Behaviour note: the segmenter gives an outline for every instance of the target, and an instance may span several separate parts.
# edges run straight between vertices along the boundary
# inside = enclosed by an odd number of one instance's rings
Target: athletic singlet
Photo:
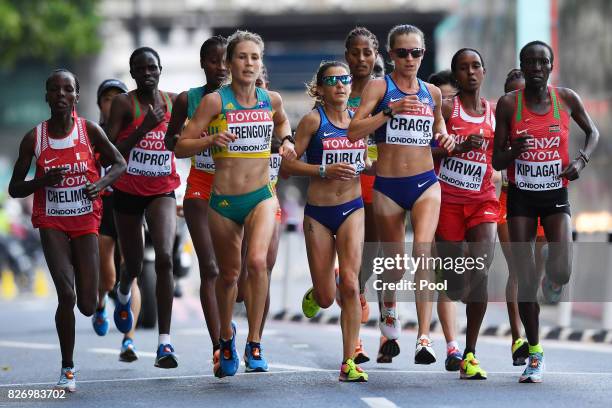
[[[398,113],[385,124],[377,129],[374,134],[376,143],[383,143],[407,146],[414,146],[429,147],[433,137],[434,112],[435,104],[433,99],[424,82],[418,79],[419,87],[419,91],[415,94],[408,94],[401,91],[394,82],[390,75],[385,75],[386,88],[385,95],[374,111],[373,115],[379,113],[391,103],[399,100],[406,96],[413,95],[417,95],[419,99],[424,105],[417,114]]]
[[[180,178],[176,171],[175,157],[173,152],[166,149],[164,139],[167,128],[171,115],[172,103],[168,95],[164,92],[160,92],[166,104],[166,110],[164,120],[148,133],[137,143],[132,147],[127,158],[127,171],[115,182],[114,187],[126,193],[141,196],[148,196],[167,193],[172,191],[180,185]],[[139,102],[135,94],[131,94],[134,111],[133,115],[134,119],[129,125],[122,129],[117,137],[116,144],[125,139],[139,127],[143,121],[145,116],[141,111]]]
[[[74,116],[74,127],[68,135],[60,139],[51,138],[48,134],[48,121],[43,122],[36,127],[35,151],[36,163],[35,178],[42,177],[49,169],[64,167],[67,171],[61,182],[57,185],[40,188],[34,194],[32,221],[34,227],[53,228],[63,231],[69,231],[94,230],[98,228],[100,218],[101,202],[99,198],[92,202],[87,196],[84,188],[87,183],[93,183],[99,179],[99,171],[87,132],[85,119]]]
[[[447,157],[436,163],[436,171],[441,182],[442,201],[456,203],[471,203],[475,201],[481,201],[496,200],[495,186],[492,181],[493,170],[492,165],[493,143],[495,128],[494,114],[488,101],[481,97],[481,102],[485,109],[485,113],[479,117],[472,117],[464,111],[459,96],[454,96],[453,101],[453,108],[451,117],[446,121],[447,130],[457,144],[464,142],[470,134],[480,134],[485,138],[481,147],[468,152]]]
[[[342,162],[348,163],[354,166],[357,174],[361,173],[365,168],[365,155],[366,145],[363,139],[351,143],[347,137],[347,129],[338,128],[329,120],[324,110],[321,106],[317,106],[317,111],[320,117],[320,123],[319,127],[311,139],[306,150],[307,163],[312,164],[322,164],[329,165]],[[348,114],[352,117],[352,112]]]
[[[236,140],[229,143],[227,147],[211,146],[212,158],[229,157],[254,158],[269,158],[274,126],[272,105],[268,92],[260,88],[256,88],[257,103],[254,107],[246,108],[239,105],[229,84],[216,91],[220,95],[222,104],[222,112],[215,118],[217,126],[209,125],[209,132],[213,134],[225,131],[231,132],[237,136]]]
[[[270,183],[273,188],[275,187],[277,182],[282,159],[279,153],[272,153],[269,159],[269,171]]]
[[[368,149],[368,157],[373,161],[377,160],[378,156],[378,152],[376,142],[374,138],[373,133],[367,137],[366,141]],[[361,97],[354,97],[349,99],[347,104],[349,110],[354,114],[359,106],[361,101]]]
[[[215,169],[214,162],[209,148],[193,156],[191,162],[193,170],[203,171],[214,175]],[[187,111],[187,120],[185,126],[193,116],[201,100],[205,95],[205,86],[198,87],[189,89],[187,93],[188,102]],[[212,122],[211,126],[215,127],[216,123]]]
[[[536,191],[554,190],[567,186],[568,182],[566,178],[560,179],[558,176],[569,163],[568,139],[569,135],[569,114],[563,107],[554,87],[549,86],[548,90],[552,101],[550,110],[545,114],[537,114],[531,111],[525,106],[522,89],[516,92],[516,111],[511,124],[510,142],[517,137],[527,134],[534,137],[528,150],[511,162],[507,172],[509,181],[521,190]]]

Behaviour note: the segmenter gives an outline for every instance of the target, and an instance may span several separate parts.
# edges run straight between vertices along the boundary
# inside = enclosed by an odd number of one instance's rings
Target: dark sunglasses
[[[406,58],[409,54],[414,58],[418,58],[423,56],[426,49],[422,48],[413,48],[409,49],[405,48],[396,48],[392,50],[399,58]]]
[[[343,85],[348,85],[352,83],[352,76],[350,75],[336,75],[334,76],[325,76],[322,78],[322,82],[324,85],[331,86],[335,86],[339,80]]]

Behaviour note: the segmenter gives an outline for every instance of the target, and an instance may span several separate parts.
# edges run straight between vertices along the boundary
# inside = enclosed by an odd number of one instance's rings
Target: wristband
[[[286,135],[288,136],[283,137],[281,141],[281,145],[283,144],[285,140],[289,140],[291,143],[295,145],[295,139],[290,135]]]
[[[326,178],[326,166],[323,164],[322,163],[319,167],[319,176],[322,178]]]
[[[589,157],[585,152],[584,150],[580,149],[579,152],[580,158],[585,162],[585,166],[589,161],[590,159]]]

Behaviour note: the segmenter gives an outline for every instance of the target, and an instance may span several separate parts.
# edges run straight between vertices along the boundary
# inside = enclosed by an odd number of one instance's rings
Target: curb
[[[543,339],[550,340],[556,340],[576,342],[587,342],[612,344],[612,330],[596,329],[585,329],[581,330],[554,326],[543,326],[540,330],[540,335]],[[303,314],[299,313],[293,314],[286,311],[282,310],[271,315],[273,321],[279,321],[314,324],[337,324],[339,320],[339,315],[327,315],[321,312],[312,319],[307,319]],[[503,337],[507,337],[511,335],[510,324],[505,324],[482,327],[480,332],[482,336]],[[402,329],[405,330],[414,330],[417,326],[417,321],[411,320],[404,323]],[[431,325],[431,332],[441,332],[441,327],[435,319]],[[377,319],[371,319],[363,326],[370,327],[376,327],[378,323]],[[462,323],[459,329],[460,333],[465,334],[467,325]]]

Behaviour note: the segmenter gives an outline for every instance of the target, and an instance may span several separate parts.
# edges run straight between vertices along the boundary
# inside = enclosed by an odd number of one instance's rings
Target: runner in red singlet
[[[79,95],[79,82],[75,75],[63,68],[52,72],[46,83],[46,98],[51,110],[51,117],[27,133],[22,141],[9,186],[9,193],[12,197],[21,198],[34,194],[34,205],[32,215],[33,226],[40,229],[42,248],[57,292],[58,302],[55,319],[62,357],[61,375],[57,387],[73,393],[76,389],[73,355],[75,339],[75,322],[74,309],[75,303],[82,314],[89,317],[95,312],[98,286],[99,263],[98,242],[98,231],[101,214],[100,192],[112,183],[125,169],[125,161],[108,140],[103,130],[96,124],[78,117],[75,108]],[[94,155],[94,149],[99,153],[104,163],[111,167],[104,177],[100,178]],[[33,180],[25,180],[33,158],[37,169]]]
[[[447,284],[445,295],[454,300],[463,300],[466,304],[467,325],[466,344],[462,360],[458,361],[458,348],[456,342],[451,343],[447,352],[447,369],[460,370],[460,379],[487,379],[487,374],[475,358],[477,338],[487,305],[487,273],[493,258],[499,205],[492,179],[493,170],[491,164],[495,124],[492,109],[488,101],[480,96],[480,88],[486,73],[482,57],[476,49],[465,48],[456,52],[452,59],[451,69],[459,90],[457,96],[443,102],[442,110],[447,129],[455,141],[455,149],[450,155],[444,148],[434,148],[433,152],[442,191],[442,202],[436,235],[438,255],[444,259],[472,259],[473,267],[459,267],[442,270],[443,277]],[[468,243],[467,255],[464,250],[464,242]]]
[[[518,306],[529,344],[529,361],[518,382],[542,382],[544,358],[543,348],[539,343],[539,306],[536,299],[539,283],[531,244],[535,239],[538,216],[542,221],[549,247],[546,271],[542,284],[544,297],[549,300],[558,301],[562,293],[563,285],[569,282],[571,271],[572,247],[570,208],[567,189],[568,181],[577,179],[589,160],[599,138],[599,133],[577,94],[570,89],[548,86],[548,80],[553,67],[554,55],[549,45],[539,40],[524,45],[520,53],[521,69],[525,77],[525,88],[502,96],[498,102],[496,116],[497,122],[493,166],[498,170],[507,168],[509,184],[508,189],[507,214],[514,266],[518,274]],[[570,160],[568,145],[570,116],[585,133],[585,142],[574,160]]]
[[[170,338],[170,330],[174,283],[172,274],[173,260],[172,256],[176,226],[176,202],[174,190],[181,183],[175,167],[174,153],[165,149],[164,138],[176,95],[157,90],[161,69],[160,59],[156,51],[147,47],[135,49],[130,58],[130,72],[137,85],[137,89],[113,99],[108,127],[109,137],[127,160],[127,171],[114,185],[114,208],[117,230],[126,268],[121,273],[117,294],[118,300],[114,315],[115,324],[121,332],[126,333],[132,328],[134,318],[130,309],[131,297],[130,288],[134,279],[140,276],[142,270],[144,246],[142,227],[145,217],[155,251],[156,289],[158,311],[159,341],[155,366],[162,368],[175,368],[178,364]]]

